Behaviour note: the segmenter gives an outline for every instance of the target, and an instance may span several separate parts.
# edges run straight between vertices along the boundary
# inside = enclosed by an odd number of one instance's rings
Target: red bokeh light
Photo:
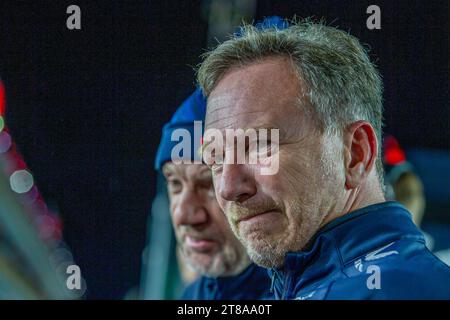
[[[384,141],[384,160],[385,164],[390,165],[397,165],[405,161],[406,157],[404,152],[400,146],[397,140],[392,136],[387,136]]]
[[[5,104],[6,106],[5,99],[5,91],[3,83],[0,80],[0,116],[3,116],[5,111]]]

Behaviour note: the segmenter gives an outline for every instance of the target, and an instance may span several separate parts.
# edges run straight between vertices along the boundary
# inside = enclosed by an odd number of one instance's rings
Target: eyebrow
[[[173,168],[173,166],[169,164],[167,164],[163,166],[162,171],[163,175],[166,176],[174,175],[176,172],[175,168]]]

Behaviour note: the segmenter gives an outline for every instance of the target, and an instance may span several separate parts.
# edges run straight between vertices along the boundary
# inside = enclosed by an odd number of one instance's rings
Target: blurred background
[[[0,5],[0,237],[0,298],[46,298],[65,297],[57,271],[63,265],[73,263],[79,266],[83,277],[83,290],[76,298],[99,299],[174,298],[182,288],[175,257],[174,244],[163,181],[153,170],[153,162],[162,127],[179,105],[195,88],[194,67],[201,61],[199,55],[232,32],[242,21],[253,22],[268,16],[325,18],[328,23],[348,31],[370,47],[371,57],[380,68],[385,88],[385,131],[394,136],[402,149],[394,147],[393,165],[408,162],[423,188],[424,214],[421,225],[433,241],[434,252],[450,248],[450,156],[449,59],[449,1],[383,1],[315,0],[277,1],[270,0],[118,1],[1,1]],[[368,30],[366,8],[373,3],[381,8],[381,30]],[[73,3],[81,8],[81,30],[68,30],[66,9]]]

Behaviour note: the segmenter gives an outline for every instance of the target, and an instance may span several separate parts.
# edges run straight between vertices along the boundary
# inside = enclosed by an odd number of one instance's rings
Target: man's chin
[[[244,241],[245,247],[248,254],[251,260],[258,265],[267,268],[276,268],[280,267],[284,264],[285,256],[286,251],[279,247],[280,243],[280,240],[267,239],[259,237],[258,239],[253,238],[249,238]]]
[[[215,255],[212,256],[210,255],[199,253],[190,253],[186,260],[192,269],[194,269],[198,274],[210,277],[216,277],[221,275],[225,271],[220,266],[224,263],[216,260],[220,258]]]
[[[284,254],[280,254],[278,255],[271,252],[264,251],[264,252],[254,250],[250,248],[248,250],[249,258],[256,264],[262,267],[267,268],[279,268],[283,266],[284,262]]]

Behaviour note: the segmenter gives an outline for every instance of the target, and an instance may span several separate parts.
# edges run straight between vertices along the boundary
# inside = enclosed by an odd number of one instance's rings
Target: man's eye
[[[271,143],[270,141],[254,140],[255,141],[251,141],[248,146],[246,151],[250,152],[251,153],[267,153],[271,148]]]
[[[269,156],[271,155],[272,148],[272,144],[271,141],[267,141],[264,143],[265,142],[261,143],[260,141],[260,144],[258,152],[261,154]]]
[[[276,153],[278,152],[279,145],[269,140],[267,141],[261,142],[261,140],[258,144],[258,146],[257,151],[260,156],[265,157],[270,157]]]
[[[173,194],[173,193],[177,193],[181,191],[182,187],[182,185],[180,181],[175,179],[169,179],[168,182],[168,188],[169,192]]]

